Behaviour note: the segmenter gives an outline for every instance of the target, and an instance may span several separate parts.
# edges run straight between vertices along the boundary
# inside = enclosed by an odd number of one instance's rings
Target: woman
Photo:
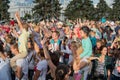
[[[101,54],[96,55],[99,57],[98,60],[95,61],[95,67],[94,80],[99,80],[97,79],[102,80],[107,80],[107,71],[106,66],[108,65],[107,60],[108,59],[107,52],[107,47],[106,46],[102,46],[101,49]]]

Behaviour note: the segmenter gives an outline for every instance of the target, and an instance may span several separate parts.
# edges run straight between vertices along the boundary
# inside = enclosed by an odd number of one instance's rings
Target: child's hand
[[[18,10],[15,14],[15,17],[19,18],[20,16]]]

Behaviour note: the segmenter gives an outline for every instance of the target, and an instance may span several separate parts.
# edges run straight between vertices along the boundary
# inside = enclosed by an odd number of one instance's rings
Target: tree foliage
[[[114,0],[112,13],[111,15],[114,21],[115,20],[120,20],[120,0]]]
[[[100,1],[97,5],[96,12],[96,16],[97,18],[96,19],[98,20],[102,18],[103,17],[108,18],[106,19],[110,19],[110,15],[111,9],[107,4],[105,0],[100,0]]]
[[[35,7],[33,9],[34,15],[36,15],[43,18],[44,19],[54,17],[59,17],[60,16],[60,12],[61,8],[60,6],[61,6],[59,2],[59,0],[35,0],[34,3],[36,3]]]
[[[92,15],[94,14],[94,7],[91,0],[74,0],[70,2],[70,5],[69,3],[65,11],[65,16],[69,19],[83,18],[92,19]]]
[[[9,5],[7,5],[11,2],[8,0],[0,0],[0,20],[7,19],[9,19],[9,12],[8,14]]]
[[[99,20],[103,17],[108,18],[106,19],[111,19],[111,13],[112,9],[108,6],[105,0],[100,0],[96,7],[94,5],[92,1],[90,0],[72,0],[67,7],[65,11],[65,16],[69,19],[73,19],[80,18],[85,19],[83,18],[90,20]]]

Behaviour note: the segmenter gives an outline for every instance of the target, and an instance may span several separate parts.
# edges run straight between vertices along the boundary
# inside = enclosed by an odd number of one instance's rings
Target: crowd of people
[[[42,20],[38,23],[23,21],[21,20],[18,12],[15,13],[16,21],[15,23],[13,20],[9,23],[5,23],[0,25],[0,80],[120,80],[120,23],[117,21],[107,21],[105,22],[97,21],[81,20],[83,19],[61,21],[56,19],[46,20]]]

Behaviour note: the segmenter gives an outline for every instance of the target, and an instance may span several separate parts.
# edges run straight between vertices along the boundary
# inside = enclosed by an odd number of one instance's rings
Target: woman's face
[[[105,55],[107,54],[107,49],[108,48],[104,47],[101,52],[104,56]]]
[[[101,47],[101,43],[99,42],[96,43],[97,48],[100,48]]]

